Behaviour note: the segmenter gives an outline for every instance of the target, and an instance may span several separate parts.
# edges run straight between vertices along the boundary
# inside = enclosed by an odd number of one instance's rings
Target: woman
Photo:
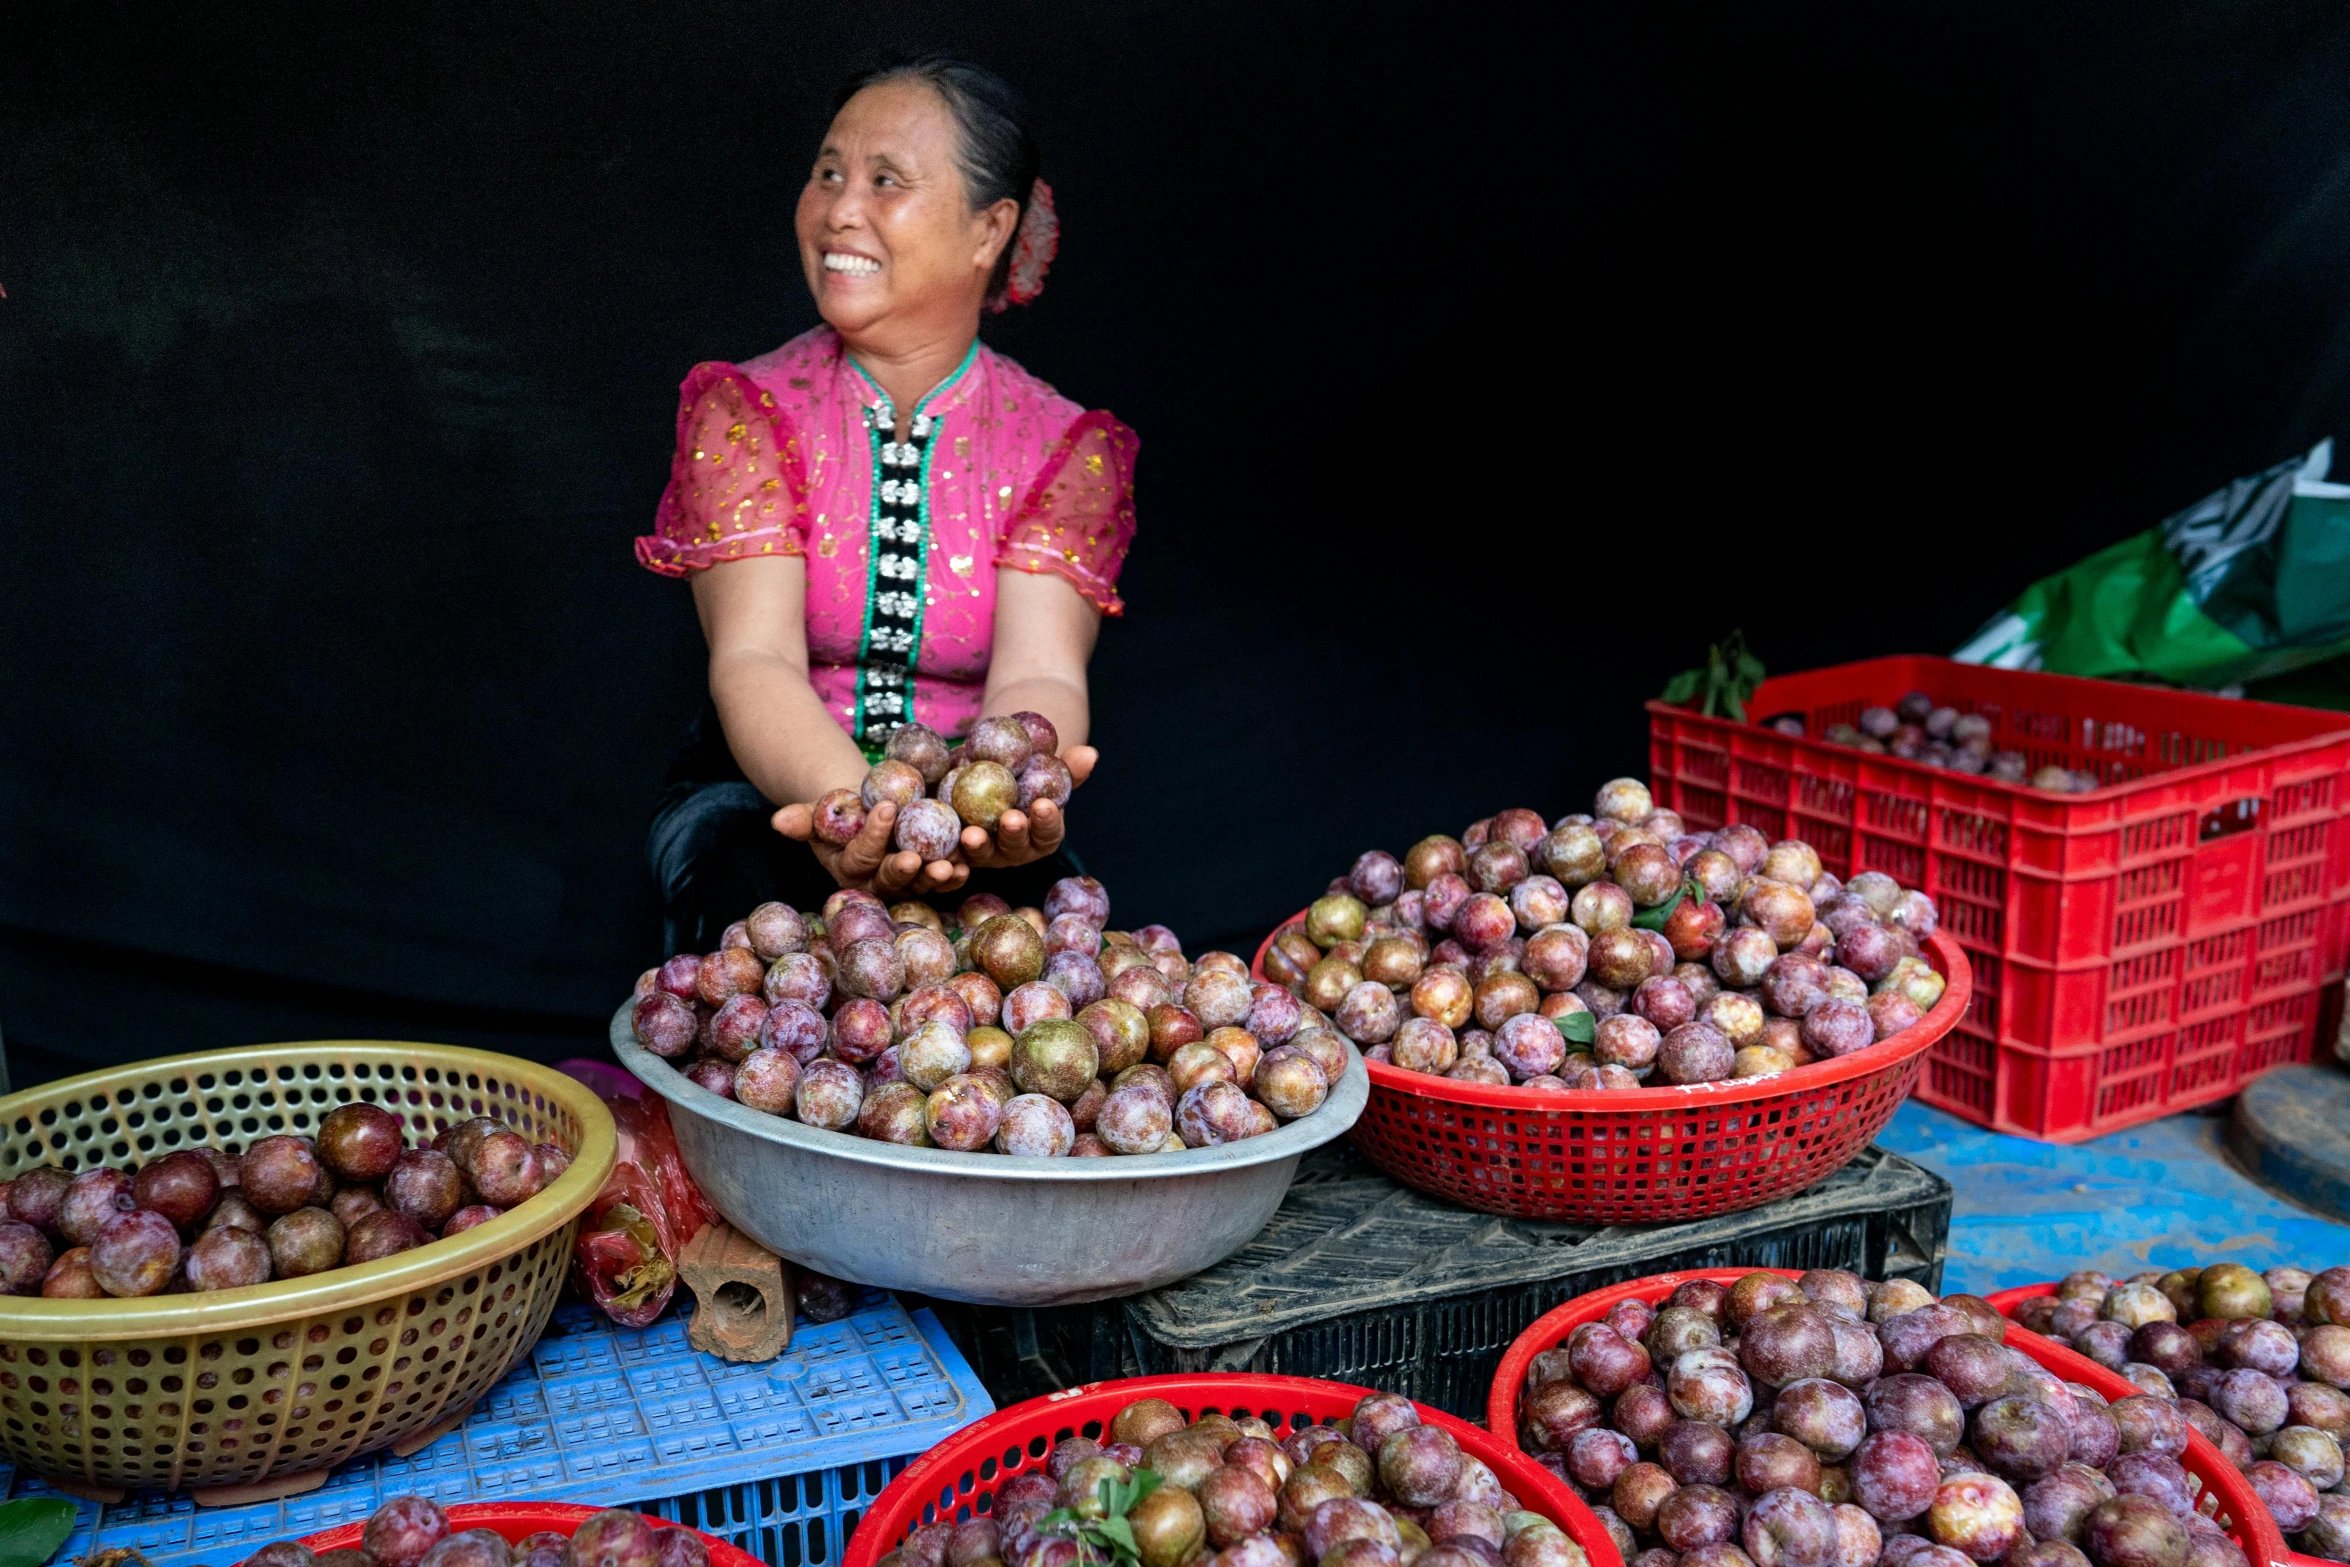
[[[715,949],[725,925],[770,897],[811,909],[836,886],[867,888],[886,898],[957,891],[974,869],[1018,903],[1066,873],[1062,813],[1050,799],[1005,815],[994,833],[970,825],[948,860],[889,851],[895,807],[878,803],[853,841],[836,847],[812,836],[811,803],[832,788],[856,789],[895,727],[915,719],[953,740],[982,716],[1029,711],[1050,719],[1076,782],[1092,771],[1086,666],[1132,534],[1133,433],[1106,412],[1084,410],[977,340],[980,315],[1036,296],[1058,232],[1023,104],[1001,79],[966,63],[928,58],[861,76],[844,91],[796,210],[800,260],[824,324],[756,360],[698,365],[681,387],[677,450],[653,535],[637,540],[639,562],[664,575],[689,576],[710,651],[709,704],[673,768],[649,839],[674,951]]]

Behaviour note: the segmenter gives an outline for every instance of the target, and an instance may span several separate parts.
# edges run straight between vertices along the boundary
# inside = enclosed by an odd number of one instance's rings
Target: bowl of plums
[[[1727,1269],[1654,1276],[1589,1294],[1538,1319],[1506,1354],[1492,1386],[1488,1423],[1577,1489],[1639,1567],[1971,1567],[2269,1567],[2284,1543],[2245,1475],[2197,1436],[2177,1405],[2006,1319],[1979,1296],[1933,1294],[1912,1281],[1868,1282],[1849,1272]]]
[[[726,931],[717,953],[677,955],[645,974],[611,1023],[612,1046],[623,1063],[669,1102],[681,1153],[704,1191],[731,1223],[780,1255],[831,1276],[980,1304],[1041,1305],[1125,1296],[1197,1272],[1237,1250],[1271,1218],[1304,1153],[1343,1134],[1361,1113],[1370,1088],[1352,1046],[1329,1030],[1304,1030],[1305,1008],[1282,987],[1253,981],[1240,956],[1210,950],[1190,959],[1165,926],[1113,927],[1108,892],[1092,877],[1055,882],[1041,907],[1014,908],[989,893],[969,896],[948,912],[843,889],[814,912],[763,903]]]
[[[1486,1430],[1396,1394],[1308,1378],[1233,1372],[1163,1376],[1098,1383],[1016,1405],[972,1425],[916,1460],[873,1504],[851,1542],[842,1567],[1110,1567],[1621,1567],[1599,1519],[1561,1482]]]
[[[2196,1436],[2237,1467],[2302,1560],[2350,1561],[2350,1484],[2345,1481],[2344,1443],[2350,1440],[2350,1265],[2315,1272],[2288,1266],[2257,1272],[2237,1262],[2118,1278],[2094,1270],[1992,1296],[1990,1301],[2023,1326],[2067,1345],[2150,1397],[2174,1404]]]
[[[0,1100],[0,1447],[19,1466],[90,1487],[213,1490],[323,1468],[458,1418],[536,1339],[564,1282],[578,1220],[614,1165],[611,1115],[588,1089],[548,1067],[457,1047],[378,1040],[264,1045],[162,1059],[61,1080]]]
[[[1332,1031],[1361,1048],[1372,1088],[1355,1144],[1396,1178],[1469,1206],[1519,1217],[1608,1223],[1697,1218],[1767,1202],[1822,1180],[1860,1152],[1911,1089],[1928,1051],[1965,1013],[1969,966],[1926,895],[1874,870],[1840,879],[1803,840],[1772,841],[1749,824],[1694,835],[1635,779],[1603,785],[1592,810],[1549,821],[1530,809],[1504,810],[1455,836],[1425,836],[1402,854],[1371,849],[1259,949],[1254,974],[1288,989],[1307,1011],[1306,1039]]]
[[[361,1522],[348,1523],[303,1538],[274,1541],[247,1555],[241,1567],[756,1567],[758,1559],[730,1543],[686,1526],[626,1509],[539,1502],[464,1503],[446,1508],[421,1495],[388,1497]]]

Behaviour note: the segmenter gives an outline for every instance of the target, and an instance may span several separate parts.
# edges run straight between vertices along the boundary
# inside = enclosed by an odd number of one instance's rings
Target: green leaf
[[[67,1540],[75,1522],[78,1509],[70,1502],[54,1498],[25,1498],[0,1505],[0,1567],[43,1567]]]
[[[1074,1522],[1077,1516],[1072,1509],[1060,1508],[1047,1513],[1038,1522],[1039,1531],[1054,1529]]]
[[[1595,1040],[1596,1016],[1587,1010],[1553,1017],[1554,1025],[1568,1043],[1590,1046]]]
[[[1630,923],[1637,928],[1661,932],[1665,927],[1666,921],[1692,889],[1691,884],[1685,880],[1664,903],[1634,915]]]
[[[1131,1511],[1131,1505],[1149,1496],[1161,1486],[1162,1478],[1154,1471],[1145,1468],[1134,1471],[1130,1484],[1133,1494],[1128,1508],[1121,1511]]]
[[[1095,1527],[1095,1532],[1122,1554],[1129,1556],[1138,1556],[1138,1549],[1129,1521],[1123,1516],[1104,1518]]]
[[[1677,705],[1685,704],[1697,696],[1704,682],[1704,672],[1695,669],[1681,671],[1670,679],[1661,694],[1661,701]]]

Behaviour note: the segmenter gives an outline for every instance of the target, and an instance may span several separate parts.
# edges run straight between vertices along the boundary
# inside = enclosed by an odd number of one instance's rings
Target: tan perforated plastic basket
[[[359,1267],[229,1291],[93,1301],[0,1296],[0,1447],[15,1464],[88,1488],[221,1489],[312,1471],[388,1446],[465,1412],[537,1339],[564,1283],[579,1218],[613,1168],[617,1135],[609,1113],[589,1089],[548,1067],[460,1047],[388,1041],[321,1041],[259,1046],[168,1058],[75,1077],[0,1099],[0,1179],[48,1162],[72,1171],[99,1165],[133,1166],[170,1149],[208,1143],[233,1152],[272,1132],[310,1133],[334,1106],[360,1099],[379,1103],[403,1117],[414,1142],[473,1115],[496,1115],[524,1135],[569,1149],[572,1166],[540,1196],[459,1236]]]

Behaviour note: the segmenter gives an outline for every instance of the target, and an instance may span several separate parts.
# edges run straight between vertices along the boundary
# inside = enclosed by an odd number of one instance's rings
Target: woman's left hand
[[[1040,799],[1027,813],[1016,809],[1004,812],[994,833],[975,825],[964,827],[961,838],[965,861],[973,868],[1006,869],[1048,857],[1059,849],[1065,836],[1064,810],[1049,799]],[[1084,784],[1098,760],[1098,752],[1092,746],[1078,745],[1061,752],[1060,760],[1069,769],[1074,786]]]

